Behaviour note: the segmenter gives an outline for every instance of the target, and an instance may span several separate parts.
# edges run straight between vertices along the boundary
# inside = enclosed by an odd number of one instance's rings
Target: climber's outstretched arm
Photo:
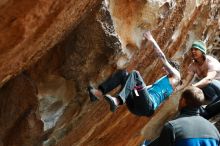
[[[180,78],[179,70],[178,72],[174,67],[173,68],[170,64],[167,59],[165,55],[162,51],[157,43],[151,34],[150,31],[147,31],[143,34],[144,38],[145,38],[153,44],[153,47],[156,54],[163,63],[164,66],[168,73],[175,77]]]

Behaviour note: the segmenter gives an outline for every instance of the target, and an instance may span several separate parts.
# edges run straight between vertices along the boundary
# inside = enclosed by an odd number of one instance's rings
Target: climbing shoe
[[[113,96],[107,94],[107,95],[104,96],[106,101],[108,102],[110,106],[110,110],[111,112],[115,112],[118,106],[116,104],[113,98],[114,98],[116,97],[111,97]]]
[[[96,89],[90,85],[87,87],[88,94],[89,92],[90,101],[93,102],[97,101],[98,100],[98,96],[97,98],[92,91],[92,89]]]

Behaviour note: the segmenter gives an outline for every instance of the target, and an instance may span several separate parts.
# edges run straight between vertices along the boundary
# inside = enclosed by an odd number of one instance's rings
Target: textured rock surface
[[[39,145],[42,143],[43,131],[43,122],[39,118],[39,112],[37,111],[38,107],[37,90],[30,79],[27,75],[21,74],[11,81],[4,85],[0,92],[1,102],[0,101],[1,108],[1,112],[0,117],[1,121],[0,124],[1,134],[1,138],[5,137],[4,138],[2,143],[5,145]]]
[[[118,68],[138,69],[144,77],[147,84],[152,83],[155,79],[164,74],[161,70],[161,64],[155,57],[150,44],[142,47],[142,33],[146,30],[151,30],[158,43],[167,56],[182,63],[182,73],[183,77],[190,57],[187,52],[194,39],[201,39],[206,41],[210,52],[220,59],[220,36],[220,5],[219,1],[153,0],[145,0],[131,1],[127,0],[83,1],[74,0],[54,1],[37,0],[31,1],[25,0],[20,1],[6,0],[0,2],[0,78],[0,106],[0,145],[28,146],[33,145],[43,145],[50,146],[54,145],[67,146],[74,145],[93,146],[106,145],[131,146],[138,145],[144,138],[151,139],[158,135],[164,122],[175,115],[178,101],[177,95],[172,96],[151,118],[139,117],[130,114],[124,105],[114,113],[110,113],[108,105],[103,99],[95,103],[91,103],[86,92],[87,84],[97,85]],[[218,122],[218,118],[213,120]]]

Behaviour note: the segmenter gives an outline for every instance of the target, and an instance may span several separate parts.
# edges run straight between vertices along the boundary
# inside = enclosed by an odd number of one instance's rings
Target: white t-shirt
[[[219,80],[220,80],[220,62],[218,60],[211,56],[207,55],[206,54],[206,59],[204,63],[201,65],[199,65],[194,62],[190,64],[189,69],[189,73],[192,74],[196,75],[196,78],[200,80],[205,77],[207,76],[207,72],[210,71],[217,71],[217,73],[214,79]]]

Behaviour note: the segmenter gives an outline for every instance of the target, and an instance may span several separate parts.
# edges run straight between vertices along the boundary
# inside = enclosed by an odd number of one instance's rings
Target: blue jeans
[[[220,99],[220,81],[216,80],[213,80],[211,83],[206,86],[202,88],[204,94],[206,98],[206,100],[211,101],[209,102],[214,102]]]
[[[99,89],[105,94],[109,92],[115,88],[119,85],[122,87],[120,91],[116,97],[120,100],[120,104],[122,104],[126,103],[127,106],[130,112],[136,115],[141,116],[151,116],[154,112],[153,108],[153,104],[151,100],[150,101],[150,96],[146,88],[146,86],[139,72],[135,70],[128,74],[127,72],[123,70],[119,70],[111,76],[105,81],[100,85],[99,84]],[[138,91],[139,96],[136,96],[134,93],[134,88],[137,87],[137,86],[142,88],[143,90]]]
[[[200,115],[207,119],[209,119],[214,116],[218,114],[219,112],[220,114],[220,81],[216,80],[213,80],[211,83],[206,86],[207,87],[202,88],[204,94],[206,98],[206,100],[210,101],[210,103],[204,108],[201,107],[200,111]]]
[[[144,142],[139,146],[148,146],[150,142],[151,141],[144,140]]]

